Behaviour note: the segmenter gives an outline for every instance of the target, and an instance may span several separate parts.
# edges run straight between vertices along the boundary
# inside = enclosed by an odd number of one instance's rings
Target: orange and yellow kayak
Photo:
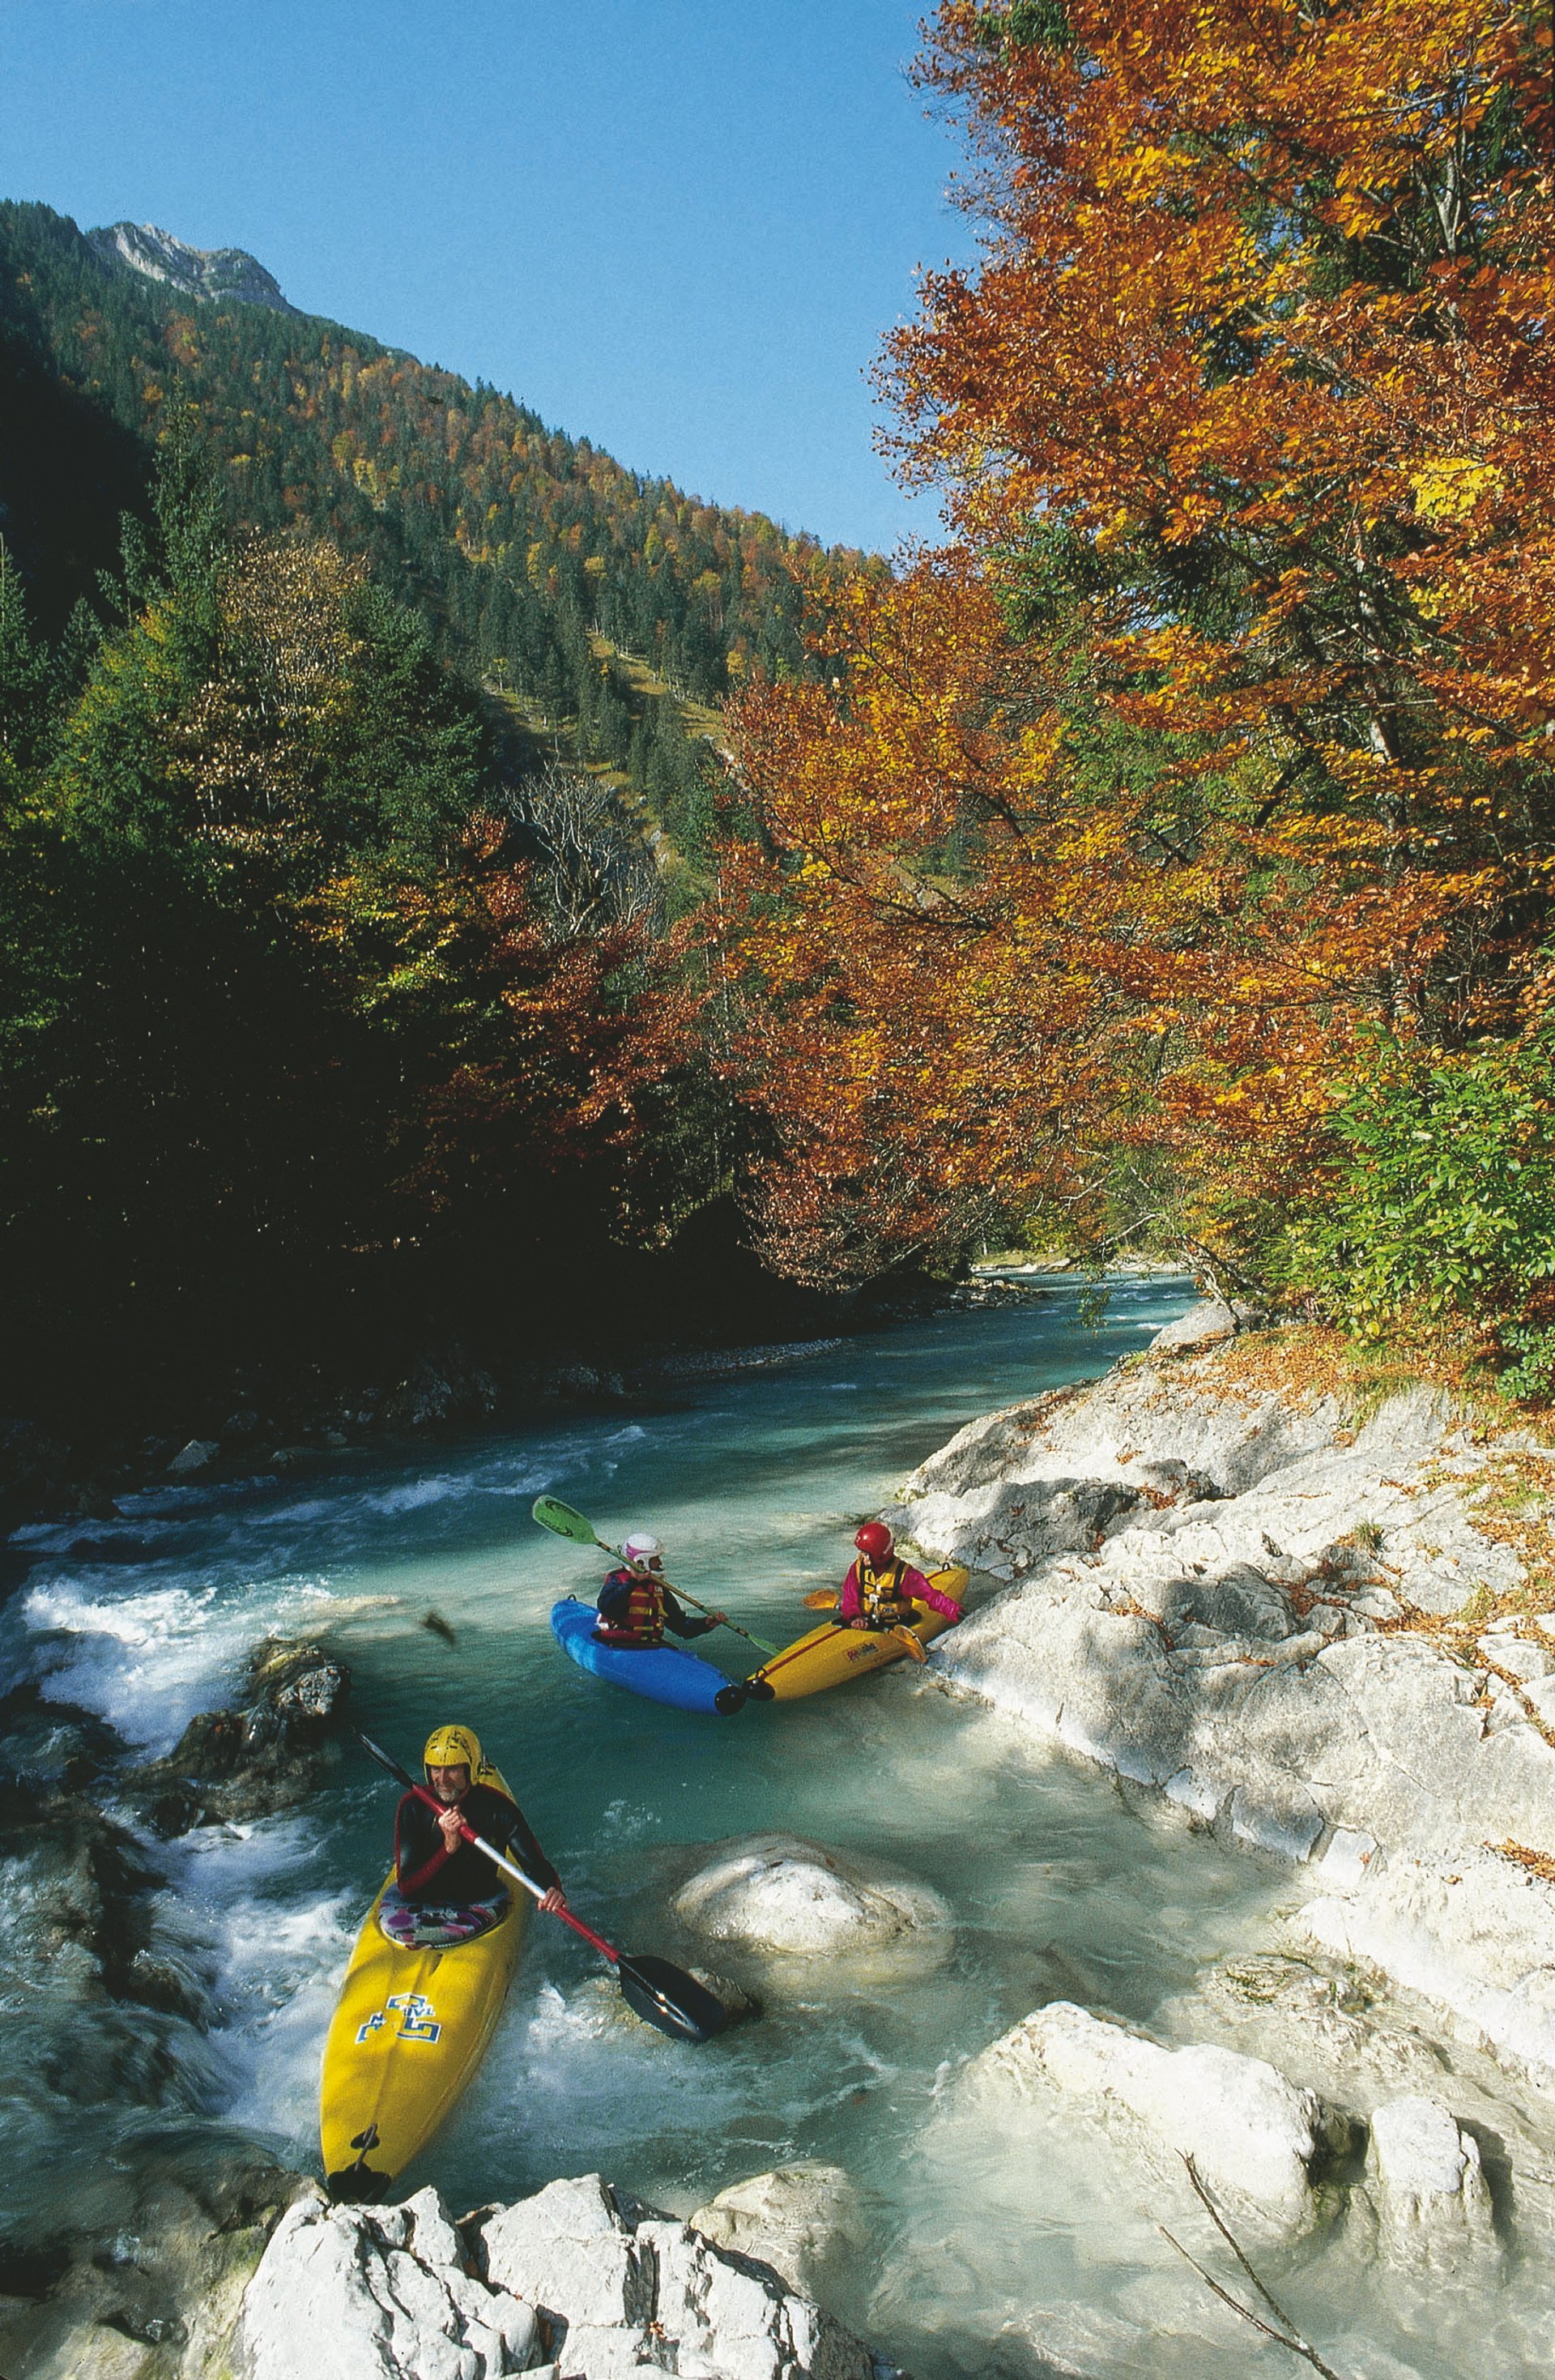
[[[748,1682],[752,1687],[766,1684],[774,1699],[800,1698],[842,1684],[908,1658],[895,1633],[856,1630],[830,1621],[813,1630],[771,1658]],[[925,1645],[954,1623],[929,1605],[919,1603],[910,1630]],[[968,1576],[966,1569],[956,1567],[931,1573],[931,1584],[959,1605]]]

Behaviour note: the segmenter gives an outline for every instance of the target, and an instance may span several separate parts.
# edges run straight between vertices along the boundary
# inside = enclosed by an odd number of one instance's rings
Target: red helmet
[[[854,1540],[856,1549],[873,1565],[878,1565],[890,1558],[893,1548],[893,1532],[881,1522],[869,1522],[859,1527]]]

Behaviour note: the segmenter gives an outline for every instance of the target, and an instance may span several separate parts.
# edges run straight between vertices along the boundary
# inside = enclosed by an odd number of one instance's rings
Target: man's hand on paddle
[[[568,1906],[565,1892],[560,1885],[555,1885],[548,1890],[538,1905],[541,1912],[555,1914],[565,1912]]]

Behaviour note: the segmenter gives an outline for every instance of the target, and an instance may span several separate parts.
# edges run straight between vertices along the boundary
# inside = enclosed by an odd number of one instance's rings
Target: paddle
[[[915,1661],[924,1665],[928,1659],[927,1649],[909,1625],[902,1624],[881,1632],[892,1636]],[[804,1608],[819,1610],[836,1610],[841,1599],[836,1589],[818,1589],[807,1593],[803,1598]]]
[[[547,1496],[538,1497],[532,1508],[532,1517],[540,1525],[575,1543],[592,1546],[620,1560],[626,1560],[622,1550],[601,1538],[586,1517],[559,1500]],[[720,1623],[765,1652],[772,1656],[784,1649],[771,1644],[723,1616]],[[672,1590],[680,1600],[711,1616],[711,1608],[676,1585]]]
[[[566,1909],[551,1912],[583,1937],[614,1967],[624,1998],[634,2012],[670,2036],[703,2043],[723,2029],[730,2020],[727,2009],[711,1992],[673,1963],[650,1955],[633,1956],[621,1952]],[[404,1788],[441,1814],[445,1807],[425,1785],[418,1783],[390,1754],[358,1729],[356,1738],[373,1759]],[[467,1823],[461,1821],[461,1836],[539,1901],[546,1891]]]

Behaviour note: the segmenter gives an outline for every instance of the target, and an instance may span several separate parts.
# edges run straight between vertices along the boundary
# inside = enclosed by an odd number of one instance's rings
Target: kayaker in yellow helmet
[[[624,1540],[622,1564],[606,1576],[597,1599],[599,1620],[593,1633],[597,1642],[629,1650],[651,1650],[663,1646],[665,1628],[686,1640],[699,1637],[723,1623],[726,1615],[720,1611],[696,1620],[686,1613],[664,1577],[662,1549],[660,1540],[648,1530],[636,1530]]]
[[[448,1946],[472,1938],[499,1921],[509,1905],[508,1890],[488,1859],[461,1837],[461,1822],[467,1823],[499,1850],[504,1850],[546,1892],[540,1907],[553,1912],[567,1906],[561,1882],[517,1805],[493,1780],[475,1731],[460,1724],[435,1728],[423,1748],[426,1785],[443,1806],[435,1814],[419,1795],[407,1791],[397,1805],[395,1819],[395,1879],[383,1896],[379,1920],[385,1936],[403,1947]]]
[[[954,1623],[961,1618],[961,1607],[895,1553],[893,1533],[884,1523],[869,1522],[858,1528],[854,1542],[857,1557],[846,1574],[839,1600],[838,1623],[856,1629],[887,1630],[916,1619],[915,1604],[927,1605]]]

